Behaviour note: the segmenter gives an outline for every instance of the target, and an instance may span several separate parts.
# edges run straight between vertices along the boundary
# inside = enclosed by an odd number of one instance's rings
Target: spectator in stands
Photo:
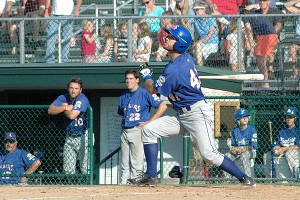
[[[229,63],[231,66],[231,70],[235,72],[239,71],[238,70],[238,56],[240,56],[241,64],[241,70],[242,72],[246,72],[244,59],[245,55],[245,49],[249,49],[250,48],[248,40],[246,40],[244,32],[244,28],[242,28],[242,39],[240,48],[239,50],[241,51],[238,51],[238,44],[239,46],[238,39],[237,25],[237,20],[236,18],[232,20],[229,26],[230,32],[226,38],[227,42],[227,50],[229,53]],[[243,25],[244,24],[240,25],[243,26]]]
[[[82,0],[77,0],[76,7],[74,8],[74,0],[52,0],[52,5],[55,5],[52,10],[51,17],[52,19],[48,21],[47,32],[46,45],[47,43],[46,51],[46,55],[45,57],[46,63],[55,63],[55,45],[58,34],[59,26],[61,23],[61,31],[62,41],[57,41],[62,43],[61,56],[61,62],[63,63],[68,62],[68,57],[70,49],[70,41],[72,37],[73,29],[73,20],[66,19],[62,20],[55,19],[56,17],[69,16],[79,16],[79,11],[82,4]],[[43,16],[45,17],[49,17],[50,0],[46,0],[45,10]]]
[[[151,52],[152,40],[150,37],[150,31],[148,26],[146,22],[143,22],[138,25],[138,37],[137,48],[133,49],[133,62],[148,62],[150,58]]]
[[[93,22],[88,20],[84,20],[82,26],[81,45],[81,53],[83,57],[83,62],[90,63],[94,63],[95,59],[96,42],[94,41],[97,39],[97,35],[98,34],[94,33],[93,34],[94,26]]]
[[[175,25],[172,24],[173,18],[162,18],[161,21],[161,28],[158,32],[159,37],[159,40],[162,38],[167,36],[169,34],[162,29],[167,28],[169,28],[168,29]],[[168,53],[168,51],[163,48],[161,44],[163,42],[159,41],[159,46],[158,50],[155,52],[154,53],[156,56],[156,61],[160,62],[161,60],[162,62],[167,55]],[[163,16],[172,16],[175,14],[172,11],[168,10],[163,12]],[[164,36],[162,35],[165,34]]]
[[[265,15],[272,14],[283,14],[280,10],[276,8],[270,8],[270,0],[260,0],[259,4],[261,9],[257,10],[251,11],[252,14],[260,14],[265,16],[258,17],[252,18],[254,17],[247,17],[243,19],[245,26],[247,36],[250,42],[251,48],[255,48],[255,43],[253,38],[253,34],[256,35],[257,39],[256,49],[255,53],[256,57],[256,62],[260,73],[264,75],[264,80],[268,80],[270,75],[272,75],[274,71],[272,65],[274,58],[274,51],[278,42],[278,33],[282,27],[282,17],[274,16],[270,17]],[[265,88],[269,88],[269,82],[262,82],[261,87]]]
[[[152,36],[156,36],[156,32],[161,28],[160,25],[160,19],[158,18],[147,18],[149,16],[162,16],[162,14],[164,11],[165,10],[161,7],[154,4],[154,0],[142,0],[142,3],[145,7],[139,13],[140,16],[144,16],[145,18],[144,18],[139,22],[146,22],[148,25],[150,29],[150,32],[155,34]]]
[[[294,79],[298,79],[299,77],[299,70],[297,64],[298,56],[296,55],[300,54],[300,42],[294,44],[289,47],[289,52],[290,58],[289,56],[289,61],[293,63],[292,70],[293,68],[293,77]],[[300,5],[300,0],[292,0],[284,4],[285,7],[289,12],[297,14],[300,14],[300,9],[299,5]],[[300,35],[300,17],[298,17],[296,23],[296,37],[299,41]],[[298,6],[295,5],[297,5],[298,3]]]
[[[275,157],[273,158],[275,163],[279,159],[284,155],[285,158],[288,164],[291,174],[294,174],[295,170],[298,170],[299,164],[299,128],[297,124],[298,120],[298,115],[299,115],[297,107],[293,107],[289,106],[291,107],[286,108],[284,112],[286,127],[279,131],[276,142],[271,147]],[[265,174],[266,178],[268,178],[272,177],[271,163],[272,165],[271,158],[272,160],[271,152],[266,152],[263,157],[265,169]],[[289,178],[293,178],[291,177],[286,177]]]
[[[228,1],[220,0],[205,0],[208,4],[209,5],[213,15],[234,15],[239,14],[239,7],[247,5],[248,1],[246,0],[232,0]],[[232,18],[227,18],[229,17],[223,18],[225,17],[218,17],[217,20],[219,27],[219,34],[221,39],[225,39],[229,33],[228,26]]]
[[[13,47],[12,46],[11,54],[15,55],[17,52],[18,36],[17,34],[18,26],[15,21],[1,21],[2,35],[6,35],[9,34],[10,40],[11,43]],[[12,12],[12,8],[16,1],[17,0],[0,0],[0,15],[2,18],[19,17],[23,17],[24,10],[22,4],[20,3],[16,11]],[[6,38],[2,36],[2,40],[5,40],[2,42],[8,42],[8,38]]]
[[[113,27],[110,25],[112,24],[103,24],[101,28],[101,37],[103,37],[104,43],[103,47],[103,51],[100,55],[96,56],[96,62],[101,63],[106,63],[113,62],[114,58],[114,46],[113,31]]]
[[[23,150],[17,148],[18,143],[17,141],[17,137],[16,133],[12,132],[7,132],[4,137],[5,151],[1,151],[0,154],[0,173],[1,175],[10,174],[30,174],[34,173],[41,164],[40,160],[36,157],[30,153]],[[0,180],[0,185],[5,184],[16,184],[27,183],[28,179],[25,177],[1,177]]]
[[[127,21],[123,21],[119,24],[118,33],[118,38],[115,39],[114,46],[114,51],[115,61],[122,62],[127,62],[128,58],[128,28]]]
[[[26,17],[35,18],[43,17],[44,11],[45,13],[45,8],[46,0],[24,0],[23,2],[25,6],[24,14]],[[39,41],[39,33],[44,30],[46,30],[46,21],[36,20],[32,21],[28,21],[28,28],[27,32],[31,33],[32,35],[32,39],[33,40],[29,41],[33,47],[37,47],[42,45],[45,42]],[[51,5],[48,10],[48,15],[50,15],[52,10],[52,9]]]
[[[249,176],[253,177],[254,174],[251,173],[251,159],[255,159],[256,157],[256,151],[258,147],[257,140],[257,131],[255,127],[248,124],[250,120],[250,115],[247,109],[241,108],[236,110],[234,115],[235,121],[237,125],[232,131],[231,138],[231,145],[230,152],[225,154],[232,160],[234,161],[241,160],[246,175]],[[230,178],[228,173],[224,174],[229,178]]]
[[[158,6],[155,5],[154,0],[141,0],[145,8],[142,9],[139,14],[140,16],[144,16],[140,21],[139,23],[145,22],[148,24],[150,31],[150,37],[152,40],[152,47],[151,47],[155,52],[158,48],[159,43],[158,45],[157,31],[161,28],[160,25],[160,18],[149,18],[147,17],[158,16],[162,16],[162,14],[164,11],[164,9],[162,7]]]
[[[250,0],[249,5],[245,6],[245,9],[250,10],[254,8],[254,9],[258,9],[260,8],[259,3],[260,0]],[[270,3],[270,7],[273,8],[277,8],[276,3],[278,0],[271,0]]]
[[[194,22],[195,25],[195,29],[198,34],[198,38],[195,34],[195,43],[193,46],[193,55],[194,53],[196,59],[197,65],[202,66],[203,64],[203,56],[205,60],[210,54],[215,53],[218,51],[219,38],[218,39],[216,20],[215,18],[207,17],[208,18],[203,17],[201,18],[196,18]],[[196,1],[194,4],[194,8],[193,8],[197,16],[199,16],[210,15],[209,10],[209,8],[207,4],[201,1]]]
[[[185,15],[191,16],[195,16],[195,13],[192,8],[189,4],[189,0],[174,0],[176,1],[176,5],[173,12],[177,16],[187,16]],[[194,18],[186,18],[180,17],[182,18],[175,18],[175,24],[180,24],[182,25],[190,31],[192,35],[193,38],[194,36]]]

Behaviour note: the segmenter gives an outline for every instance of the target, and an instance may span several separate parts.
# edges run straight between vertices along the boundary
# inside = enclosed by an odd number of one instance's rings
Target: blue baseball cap
[[[4,139],[7,140],[12,140],[16,141],[16,136],[17,138],[16,133],[12,132],[7,132],[6,134],[5,132],[5,136]]]

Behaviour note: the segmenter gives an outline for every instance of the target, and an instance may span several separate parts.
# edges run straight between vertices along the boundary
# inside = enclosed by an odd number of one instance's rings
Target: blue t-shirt
[[[1,151],[0,154],[0,173],[3,174],[24,174],[26,170],[23,168],[29,168],[38,158],[33,155],[32,154],[21,149],[16,148],[12,153],[11,151],[8,155],[6,151]],[[16,184],[21,183],[21,177],[1,177],[0,180],[0,184]]]
[[[256,128],[250,125],[249,124],[245,130],[241,130],[239,127],[235,127],[232,131],[231,146],[242,147],[252,146],[255,150],[256,149],[258,148],[257,139],[257,132]]]
[[[157,91],[159,93],[167,97],[170,102],[175,110],[178,110],[186,106],[190,106],[199,101],[205,99],[201,89],[201,83],[197,71],[193,57],[189,53],[184,52],[176,58],[168,63],[165,68],[162,75],[157,79],[159,80],[154,81],[153,85]]]
[[[151,95],[145,88],[140,87],[134,92],[130,92],[128,91],[122,94],[120,97],[118,109],[118,114],[124,117],[122,119],[122,125],[121,123],[122,128],[131,128],[139,125],[139,122],[144,122],[149,120],[150,118],[150,111],[151,107],[158,108],[159,106],[162,102],[159,97],[155,94]]]
[[[161,27],[160,18],[146,18],[145,20],[149,27],[151,32],[157,32]],[[161,7],[159,6],[155,6],[157,7],[147,15],[147,17],[150,16],[148,17],[155,16],[162,16],[162,14],[164,11],[165,10]],[[146,11],[146,9],[144,8],[140,11],[139,15],[141,16],[145,16],[144,15]]]
[[[282,14],[282,13],[279,9],[275,8],[269,8],[269,10],[267,14],[261,14],[261,10],[262,9],[256,10],[250,14],[258,14],[258,16],[256,17],[247,17],[243,18],[243,20],[244,24],[249,23],[250,23],[253,30],[254,35],[260,35],[277,34],[277,32],[275,30],[275,25],[280,22],[281,24],[282,20],[282,17],[276,16],[268,16],[268,14]]]
[[[70,98],[69,94],[61,95],[52,103],[52,105],[57,106],[61,106],[64,102],[70,104],[68,105],[73,105],[73,110],[77,110],[81,112],[80,113],[74,120],[68,119],[70,118],[65,117],[65,124],[66,130],[69,135],[78,136],[84,134],[86,129],[88,128],[88,122],[87,115],[86,113],[87,109],[90,105],[88,98],[83,94],[81,93],[76,99],[72,101]]]
[[[297,126],[293,127],[295,128],[289,129],[287,127],[279,131],[279,133],[276,140],[275,145],[277,145],[283,147],[293,146],[294,145],[299,146],[299,133],[298,128]]]
[[[214,29],[212,37],[207,41],[203,42],[205,44],[218,44],[219,42],[219,40],[217,30],[217,26],[215,18],[197,18],[199,19],[195,19],[194,24],[195,24],[195,28],[198,34],[200,39],[205,38],[209,33],[210,28],[213,27]]]

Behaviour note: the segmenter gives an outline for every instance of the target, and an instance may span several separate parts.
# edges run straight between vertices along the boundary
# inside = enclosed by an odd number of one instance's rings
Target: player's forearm
[[[64,113],[66,117],[72,120],[73,120],[78,117],[78,116],[80,113],[80,111],[74,110],[69,110],[71,111],[66,110]]]
[[[65,106],[64,105],[58,106],[50,105],[50,107],[48,109],[48,114],[52,115],[56,115],[65,111]]]
[[[145,86],[148,92],[152,94],[157,94],[157,92],[153,85],[153,80],[149,79],[145,81]]]
[[[165,103],[161,103],[157,109],[155,113],[150,119],[149,121],[152,121],[162,116],[166,109],[167,109],[167,105]]]
[[[40,160],[36,160],[25,172],[25,174],[30,174],[34,173],[41,164]]]

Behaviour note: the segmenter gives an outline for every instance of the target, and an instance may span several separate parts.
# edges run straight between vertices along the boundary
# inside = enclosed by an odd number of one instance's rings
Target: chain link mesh
[[[3,133],[11,131],[16,133],[18,144],[17,148],[22,149],[38,157],[42,164],[33,175],[27,175],[29,184],[49,184],[53,185],[58,184],[90,184],[91,165],[93,163],[88,161],[87,174],[81,174],[80,169],[78,158],[74,158],[65,162],[72,162],[77,160],[76,174],[64,174],[63,165],[64,146],[66,137],[64,119],[64,115],[58,115],[52,116],[47,113],[47,107],[39,106],[21,106],[15,107],[11,106],[0,106],[1,132]],[[86,156],[91,160],[90,158],[92,146],[90,133],[86,133],[88,137],[88,145],[85,151]],[[89,109],[87,117],[90,118],[91,110]],[[1,150],[5,151],[5,145],[2,145]],[[5,175],[0,175],[0,178],[6,178]],[[89,119],[89,125],[92,123]],[[18,177],[22,177],[22,175],[18,175]]]

